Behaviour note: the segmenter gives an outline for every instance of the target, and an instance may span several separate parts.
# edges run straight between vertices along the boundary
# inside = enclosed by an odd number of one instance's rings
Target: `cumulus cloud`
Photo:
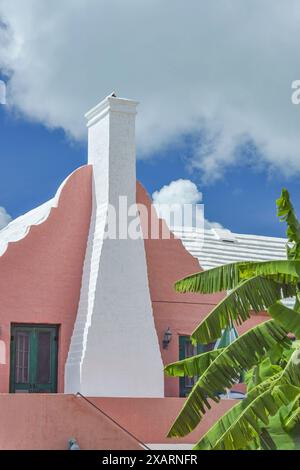
[[[154,206],[158,215],[165,220],[170,228],[176,226],[182,226],[197,227],[198,229],[202,229],[204,222],[203,204],[197,204],[202,201],[202,194],[198,189],[195,183],[186,179],[180,179],[163,186],[160,190],[153,192],[152,197]]]
[[[6,102],[6,88],[5,81],[4,83],[1,79],[0,81],[0,104],[4,105]]]
[[[177,204],[181,205],[188,204],[196,204],[202,200],[202,193],[198,189],[195,183],[189,180],[185,179],[178,179],[180,180],[172,181],[169,185],[165,185],[159,190],[154,192],[152,196],[153,202],[155,204]]]
[[[4,228],[12,219],[10,215],[7,213],[5,208],[4,207],[0,207],[0,230]]]
[[[226,230],[226,228],[221,224],[217,222],[211,222],[207,220],[206,223],[207,221],[207,228],[211,228],[221,230]]]
[[[155,191],[152,195],[153,204],[160,217],[165,219],[170,227],[172,226],[172,216],[170,220],[170,208],[174,214],[174,218],[182,222],[178,225],[187,225],[199,228],[226,230],[219,222],[211,222],[204,218],[204,204],[202,204],[203,196],[202,192],[198,188],[195,183],[187,179],[180,179],[171,182],[170,184],[164,186],[159,190]],[[190,219],[188,214],[187,220],[184,220],[182,209],[184,205],[194,205],[194,210],[192,214],[192,220]]]
[[[237,0],[212,0],[205,2],[191,0],[187,3],[180,0],[113,0],[109,1],[99,0],[0,0],[0,15],[5,27],[0,28],[0,67],[11,76],[8,89],[8,97],[11,105],[30,118],[35,119],[51,127],[61,127],[76,139],[85,139],[86,131],[82,115],[99,100],[115,88],[120,95],[137,99],[141,102],[137,130],[139,155],[145,157],[171,142],[175,143],[188,134],[193,134],[193,148],[189,150],[187,161],[192,171],[198,170],[208,182],[222,177],[226,168],[237,163],[242,158],[249,158],[249,153],[239,151],[249,145],[257,149],[254,162],[290,176],[300,173],[300,107],[291,103],[291,81],[300,78],[300,58],[298,50],[300,39],[300,5],[298,0],[289,0],[288,5],[280,0],[252,0],[250,10],[248,3]]]

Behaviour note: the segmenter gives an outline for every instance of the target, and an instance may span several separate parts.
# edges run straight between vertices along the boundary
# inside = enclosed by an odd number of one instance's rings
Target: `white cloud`
[[[173,181],[168,185],[164,185],[160,190],[153,192],[152,197],[154,206],[158,215],[166,221],[169,228],[173,226],[184,226],[195,227],[199,230],[203,229],[204,220],[203,205],[198,203],[202,201],[202,194],[197,187],[192,181],[184,179],[178,179],[180,180]]]
[[[173,205],[173,212],[178,213],[174,215],[184,223],[184,219],[180,206],[189,205],[196,205],[196,210],[192,215],[193,221],[188,220],[188,226],[197,226],[198,230],[203,227],[206,229],[219,229],[226,230],[219,222],[211,222],[204,218],[204,204],[202,204],[203,196],[202,192],[200,192],[195,183],[190,180],[184,179],[180,179],[163,186],[160,190],[155,191],[152,195],[153,203],[159,216],[167,221],[168,225],[173,225],[169,221],[170,215],[170,211],[168,207]]]
[[[4,228],[12,219],[10,215],[7,213],[5,208],[4,207],[0,207],[0,230]]]
[[[213,222],[207,221],[207,223],[209,227],[210,228],[222,230],[226,230],[225,227],[221,224],[217,222]]]
[[[198,189],[195,183],[189,180],[185,179],[180,179],[172,182],[168,185],[164,185],[160,190],[154,192],[152,196],[153,202],[155,204],[178,204],[182,205],[187,204],[195,204],[201,202],[202,198],[202,193]]]
[[[6,102],[6,87],[5,83],[1,80],[0,81],[0,104],[4,105]]]
[[[227,166],[236,164],[239,157],[237,150],[242,143],[252,140],[261,154],[260,163],[289,175],[300,173],[300,107],[291,103],[291,82],[300,78],[300,58],[298,47],[300,40],[300,4],[298,0],[290,0],[287,5],[280,0],[252,0],[250,9],[248,3],[237,0],[211,0],[206,2],[174,0],[113,0],[109,2],[101,0],[0,0],[0,14],[11,29],[0,32],[0,66],[13,73],[8,90],[10,103],[27,116],[40,121],[51,127],[62,127],[75,138],[84,138],[86,133],[83,113],[115,88],[120,95],[138,99],[141,103],[137,129],[140,155],[146,155],[170,142],[179,142],[182,135],[191,132],[199,133],[199,139],[189,157],[188,163],[193,171],[199,169],[209,182],[221,176]]]

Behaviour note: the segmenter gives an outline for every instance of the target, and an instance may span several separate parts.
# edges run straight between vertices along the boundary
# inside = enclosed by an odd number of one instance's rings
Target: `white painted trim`
[[[77,169],[69,175],[60,185],[54,197],[43,204],[22,215],[12,221],[4,228],[0,232],[0,256],[2,256],[7,250],[9,243],[14,243],[19,241],[26,237],[30,231],[31,227],[39,225],[45,222],[51,214],[52,209],[57,208],[59,204],[61,194],[70,177],[79,169]]]
[[[108,96],[84,115],[87,120],[87,127],[90,127],[95,124],[100,120],[104,118],[108,112],[115,112],[129,114],[136,114],[136,107],[139,103],[136,101]]]

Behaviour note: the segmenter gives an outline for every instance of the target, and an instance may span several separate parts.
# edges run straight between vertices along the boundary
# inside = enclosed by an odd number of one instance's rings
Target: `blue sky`
[[[150,194],[173,181],[183,178],[193,181],[202,192],[206,218],[218,222],[235,232],[280,236],[284,236],[284,226],[278,222],[275,213],[275,200],[280,193],[281,187],[286,186],[290,191],[296,207],[300,210],[300,187],[298,179],[287,178],[273,174],[269,175],[265,169],[252,169],[247,161],[227,170],[222,179],[210,184],[203,184],[200,173],[191,172],[187,167],[186,160],[182,155],[188,152],[190,138],[186,136],[186,146],[171,145],[162,151],[155,153],[145,160],[137,160],[137,176]],[[1,141],[0,154],[1,171],[0,176],[0,206],[4,206],[9,214],[14,218],[51,198],[64,178],[77,167],[86,163],[86,143],[77,143],[68,139],[62,130],[50,130],[41,124],[31,122],[11,113],[5,106],[0,106],[0,137]]]
[[[86,162],[86,130],[83,114],[113,90],[120,96],[138,100],[137,141],[138,154],[137,175],[150,194],[179,179],[185,179],[195,183],[202,194],[206,218],[236,232],[283,236],[285,227],[276,220],[275,201],[284,185],[289,189],[295,206],[300,214],[300,107],[291,102],[292,82],[300,78],[300,58],[298,47],[300,40],[300,5],[298,0],[290,0],[289,8],[285,8],[281,0],[252,0],[251,13],[246,2],[222,0],[199,1],[190,0],[188,5],[180,0],[150,0],[143,2],[139,0],[87,0],[69,0],[54,0],[50,2],[35,0],[0,0],[0,76],[6,80],[9,106],[0,106],[0,205],[14,218],[52,197],[62,180],[73,170]]]

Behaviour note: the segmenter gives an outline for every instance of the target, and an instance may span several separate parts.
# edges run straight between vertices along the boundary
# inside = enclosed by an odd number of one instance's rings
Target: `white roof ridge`
[[[214,228],[204,228],[200,234],[189,228],[182,227],[180,230],[174,230],[175,235],[182,240],[182,242],[187,251],[196,258],[201,266],[204,270],[230,263],[241,261],[268,261],[286,259],[286,250],[287,238],[275,237],[263,235],[245,234],[230,232],[231,238],[223,239],[217,236]]]
[[[278,237],[266,235],[248,234],[235,232],[231,232],[228,228],[228,232],[230,232],[234,238],[239,238],[239,237],[247,239],[255,239],[271,241],[270,240],[281,242],[287,242],[287,238],[282,237]],[[199,232],[210,234],[215,238],[216,237],[215,232],[216,230],[220,230],[222,229],[214,228],[204,228],[203,230],[199,229],[196,229],[192,227],[187,227],[181,226],[183,227],[175,226],[177,227],[172,227],[172,231],[179,232],[179,231],[185,233],[201,233]]]

